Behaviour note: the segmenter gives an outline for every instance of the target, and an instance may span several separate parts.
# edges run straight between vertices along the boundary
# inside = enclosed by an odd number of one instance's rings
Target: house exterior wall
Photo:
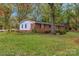
[[[42,33],[46,32],[50,32],[51,28],[50,25],[44,24],[40,24],[36,23],[35,26],[36,33],[37,32],[44,32]]]
[[[35,28],[34,28],[36,32],[41,32],[41,25],[36,23],[35,24]]]
[[[51,27],[49,26],[51,25],[47,24],[36,23],[33,21],[25,21],[21,23],[20,24],[20,28],[19,26],[20,31],[28,32],[32,32],[34,29],[34,31],[43,33],[46,32],[50,32]],[[25,28],[25,23],[27,26],[27,28]],[[23,29],[22,27],[23,25]]]
[[[19,29],[22,30],[27,30],[27,31],[31,30],[31,22],[29,21],[25,21],[21,23],[20,22],[20,26]],[[26,28],[25,26],[26,24]]]
[[[51,25],[45,25],[44,31],[46,32],[50,32],[51,30]]]

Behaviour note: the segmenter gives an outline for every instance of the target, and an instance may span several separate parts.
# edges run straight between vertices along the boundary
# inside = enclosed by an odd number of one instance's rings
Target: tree
[[[51,21],[51,17],[50,16],[51,10],[49,5],[47,4],[41,4],[41,9],[40,7],[41,11],[40,9],[42,16],[42,22],[46,22],[50,23]]]
[[[19,3],[21,4],[16,4],[16,5],[18,12],[17,11],[18,15],[18,21],[20,22],[22,20],[27,18],[27,15],[30,11],[31,5],[29,4],[23,3]]]
[[[51,19],[52,17],[51,22],[52,26],[51,27],[51,33],[56,33],[56,28],[55,23],[56,25],[56,21],[58,18],[62,18],[60,17],[61,13],[61,10],[60,12],[62,5],[63,4],[59,4],[49,3],[49,4],[51,11]]]
[[[68,26],[69,31],[70,30],[75,29],[76,31],[77,27],[76,29],[77,22],[78,16],[79,18],[78,13],[78,6],[75,4],[66,4],[65,8],[66,6],[66,10],[64,10],[64,14],[65,18],[64,16],[65,20],[64,21],[68,20],[66,21],[68,22],[66,22]]]
[[[75,25],[76,29],[78,29],[79,21],[79,4],[75,3],[72,5],[74,5],[73,10],[74,10],[75,20]]]
[[[51,19],[52,17],[51,24],[52,24],[51,29],[51,33],[55,33],[56,32],[55,29],[55,19],[56,21],[55,16],[55,4],[53,3],[49,3],[49,5],[51,9]]]
[[[1,8],[1,9],[3,12],[4,18],[3,23],[4,21],[4,28],[10,30],[10,22],[9,22],[11,14],[12,14],[13,4],[0,4]]]
[[[31,10],[31,14],[30,12],[32,18],[36,21],[43,22],[50,22],[50,9],[48,4],[44,4],[43,3],[39,4],[32,4]]]
[[[41,9],[41,4],[37,3],[39,4],[30,4],[32,5],[31,10],[31,14],[30,12],[32,19],[33,17],[33,20],[37,21],[38,23],[38,21],[41,22],[42,22],[42,17],[43,19]]]

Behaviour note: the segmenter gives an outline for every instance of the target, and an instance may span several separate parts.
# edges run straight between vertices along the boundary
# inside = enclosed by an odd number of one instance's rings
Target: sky
[[[12,11],[12,15],[15,16],[17,16],[17,8],[15,6]]]

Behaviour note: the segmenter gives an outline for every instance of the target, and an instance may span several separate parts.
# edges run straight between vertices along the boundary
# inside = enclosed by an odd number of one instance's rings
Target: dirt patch
[[[74,41],[76,44],[79,44],[79,38],[75,38]]]
[[[67,49],[63,48],[57,48],[59,49],[55,49],[55,51],[65,51]]]

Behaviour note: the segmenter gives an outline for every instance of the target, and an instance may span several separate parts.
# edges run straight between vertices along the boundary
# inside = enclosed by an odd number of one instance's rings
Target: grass
[[[4,56],[4,55],[8,56],[12,55],[10,56],[15,56],[13,55],[17,56],[21,55],[19,56],[66,56],[64,55],[69,56],[73,56],[71,55],[76,56],[78,55],[79,57],[79,33],[75,32],[68,32],[67,34],[63,35],[58,35],[44,34],[39,34],[35,33],[29,34],[24,34],[10,33],[0,32],[0,55]]]

